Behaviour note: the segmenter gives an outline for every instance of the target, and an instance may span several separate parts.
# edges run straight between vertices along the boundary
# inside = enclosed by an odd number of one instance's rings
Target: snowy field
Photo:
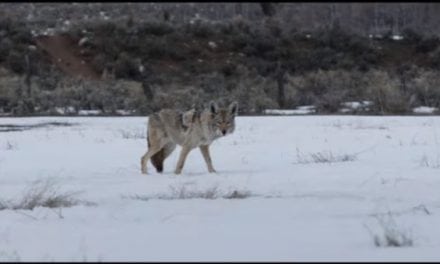
[[[158,174],[149,163],[149,175],[140,174],[140,159],[147,147],[145,136],[147,117],[0,118],[0,260],[5,261],[321,261],[421,261],[440,260],[440,118],[435,116],[401,117],[335,116],[271,116],[267,117],[236,117],[236,133],[220,139],[211,146],[211,154],[217,174],[209,174],[199,149],[190,152],[181,176],[173,175],[180,147],[165,162],[164,174]],[[62,207],[35,206],[30,210],[21,207],[31,195],[30,190],[38,190],[38,186],[44,186],[60,195],[54,204],[62,204],[64,198],[71,202]],[[56,195],[48,191],[44,195]]]

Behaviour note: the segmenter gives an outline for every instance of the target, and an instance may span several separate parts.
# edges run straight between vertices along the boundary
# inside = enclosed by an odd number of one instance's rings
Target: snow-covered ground
[[[438,108],[433,107],[421,106],[419,107],[413,108],[413,112],[417,114],[432,114],[437,111],[438,111]]]
[[[298,115],[311,114],[315,113],[316,109],[315,110],[316,107],[312,105],[309,105],[305,106],[300,106],[295,109],[268,109],[264,110],[264,114],[271,115]]]
[[[440,260],[440,118],[435,116],[403,117],[336,116],[267,116],[263,117],[237,117],[235,133],[217,141],[211,147],[211,154],[217,173],[209,175],[199,150],[194,150],[188,157],[182,175],[176,176],[173,172],[180,148],[166,161],[164,174],[159,174],[150,166],[148,175],[140,174],[140,158],[146,149],[145,131],[147,119],[139,117],[1,118],[0,124],[6,132],[0,132],[0,201],[19,201],[32,183],[39,179],[53,179],[61,192],[75,192],[75,198],[89,203],[66,208],[37,207],[32,210],[0,209],[0,260],[43,261],[320,261],[417,261]],[[383,244],[384,228],[396,231],[391,237],[405,235],[412,246],[400,247],[375,246]],[[44,122],[59,122],[49,126],[31,126],[21,132],[4,125],[34,125]],[[242,194],[242,199],[229,199],[234,193]],[[61,122],[68,122],[74,126],[61,126]]]

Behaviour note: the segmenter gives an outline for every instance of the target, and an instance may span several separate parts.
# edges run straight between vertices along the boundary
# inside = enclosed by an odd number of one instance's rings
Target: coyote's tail
[[[163,163],[165,158],[164,155],[164,148],[162,148],[162,149],[151,157],[151,161],[154,167],[156,168],[157,172],[161,173],[163,170]]]
[[[151,158],[151,161],[157,172],[161,173],[163,170],[163,165],[165,157],[164,158],[165,152],[163,147],[159,152],[155,153]],[[150,142],[148,135],[147,136],[147,141],[148,147],[149,149],[151,145]]]

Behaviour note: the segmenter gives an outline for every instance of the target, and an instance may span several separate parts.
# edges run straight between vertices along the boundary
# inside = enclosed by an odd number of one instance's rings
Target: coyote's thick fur
[[[164,160],[171,154],[176,147],[176,143],[182,147],[175,171],[176,174],[180,174],[184,165],[185,160],[189,152],[194,148],[199,147],[206,163],[209,172],[215,172],[212,163],[209,152],[209,146],[215,139],[233,132],[235,128],[235,124],[234,120],[238,110],[238,106],[237,102],[233,102],[227,107],[221,108],[214,102],[210,102],[209,107],[200,111],[194,108],[186,112],[182,112],[171,109],[164,109],[149,116],[147,136],[148,150],[141,158],[141,172],[147,174],[147,163],[150,158],[152,163],[158,172],[162,172]]]

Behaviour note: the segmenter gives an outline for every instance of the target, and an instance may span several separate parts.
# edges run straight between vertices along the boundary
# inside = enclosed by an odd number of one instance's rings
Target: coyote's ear
[[[217,103],[216,103],[213,101],[212,100],[209,104],[209,108],[211,113],[214,114],[216,114],[218,110],[218,106]]]
[[[229,107],[230,113],[235,116],[236,114],[237,116],[238,110],[238,103],[239,102],[235,101],[231,103]]]

